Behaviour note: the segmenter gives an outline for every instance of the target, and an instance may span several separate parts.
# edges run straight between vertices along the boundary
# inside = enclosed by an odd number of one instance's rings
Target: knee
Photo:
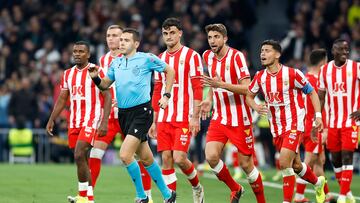
[[[206,159],[210,166],[210,167],[214,168],[218,163],[220,159],[220,156],[218,154],[214,153],[206,153]]]
[[[75,150],[74,155],[74,160],[77,162],[81,161],[86,159],[86,152],[82,150]]]
[[[254,165],[250,158],[248,159],[240,159],[240,160],[239,164],[242,169],[246,172],[251,172],[252,168],[253,170],[253,165]]]
[[[343,155],[342,158],[342,162],[343,164],[341,165],[352,165],[353,159],[353,157],[351,155],[347,154],[345,155]]]
[[[183,155],[174,154],[173,160],[174,158],[174,163],[179,166],[180,166],[181,169],[186,163],[187,157]]]
[[[129,165],[132,161],[133,159],[134,158],[130,156],[126,153],[120,152],[120,153],[119,157],[120,155],[120,159],[125,165]]]
[[[303,168],[303,166],[301,162],[294,162],[292,166],[292,168],[293,168],[295,173],[297,173],[297,174],[301,172]]]
[[[284,160],[280,159],[279,160],[279,166],[281,170],[288,168],[290,168],[291,167],[289,163]]]

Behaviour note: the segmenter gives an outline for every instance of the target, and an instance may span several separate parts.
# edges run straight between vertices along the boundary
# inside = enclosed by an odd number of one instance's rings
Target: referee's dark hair
[[[136,29],[132,28],[127,28],[123,29],[123,34],[126,33],[131,33],[133,36],[133,40],[136,41],[140,42],[141,38],[140,40],[140,34]]]
[[[282,53],[282,49],[279,41],[274,40],[270,39],[271,40],[266,40],[262,42],[260,47],[263,47],[264,45],[268,45],[272,46],[273,49],[281,54]]]
[[[88,42],[84,41],[77,41],[77,43],[76,41],[74,45],[85,45],[85,47],[86,47],[88,52],[90,52],[90,44]]]
[[[321,48],[322,49],[316,49],[312,51],[309,57],[310,64],[311,66],[315,66],[319,64],[319,63],[327,58],[327,52],[326,50]]]

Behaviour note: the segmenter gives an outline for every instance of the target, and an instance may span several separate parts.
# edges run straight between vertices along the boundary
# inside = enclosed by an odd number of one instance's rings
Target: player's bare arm
[[[314,127],[319,131],[321,132],[323,130],[323,126],[321,110],[321,106],[320,102],[319,97],[315,90],[313,90],[308,94],[310,97],[313,107],[314,107],[315,115]]]
[[[52,136],[53,136],[52,130],[53,132],[54,122],[55,120],[59,115],[65,107],[67,101],[69,97],[69,90],[61,90],[58,98],[56,102],[53,110],[51,114],[47,124],[46,127],[47,133]]]
[[[319,89],[318,91],[318,95],[320,103],[321,110],[323,110],[325,102],[325,100],[326,90]]]
[[[98,129],[97,130],[97,134],[98,132],[99,136],[104,136],[106,135],[108,130],[108,126],[109,116],[111,111],[112,105],[112,98],[109,90],[105,90],[100,93],[104,96],[104,103],[103,116]]]
[[[165,93],[170,93],[174,82],[175,76],[175,70],[171,67],[168,65],[167,64],[164,71],[166,80]],[[166,108],[168,104],[168,100],[171,99],[167,96],[163,96],[159,101],[159,107],[163,109],[165,109]]]
[[[106,75],[105,77],[101,79],[98,75],[99,74],[98,69],[98,67],[94,67],[89,67],[88,69],[90,76],[91,77],[93,81],[97,86],[100,90],[105,90],[109,88],[114,81],[110,80]]]
[[[196,136],[197,134],[200,130],[200,109],[201,109],[199,105],[200,105],[201,101],[199,100],[194,100],[193,105],[193,113],[190,120],[189,125],[190,132],[192,133],[192,136]],[[194,88],[193,91],[194,92],[195,92]],[[202,91],[201,89],[200,91]]]
[[[207,95],[203,101],[198,105],[200,108],[200,115],[202,119],[202,120],[206,120],[209,116],[210,117],[212,105],[213,93],[213,92],[212,88],[210,88]]]
[[[246,96],[246,102],[248,106],[249,106],[257,112],[262,115],[266,115],[268,113],[268,109],[266,105],[267,104],[262,104],[260,105],[255,102],[255,99],[254,99],[257,94],[255,94],[251,92],[248,89],[248,92]]]

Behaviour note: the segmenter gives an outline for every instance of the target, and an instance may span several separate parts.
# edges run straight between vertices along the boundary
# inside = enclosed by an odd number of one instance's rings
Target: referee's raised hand
[[[91,78],[93,78],[97,77],[99,72],[98,73],[98,68],[95,66],[92,66],[88,67],[88,70]]]

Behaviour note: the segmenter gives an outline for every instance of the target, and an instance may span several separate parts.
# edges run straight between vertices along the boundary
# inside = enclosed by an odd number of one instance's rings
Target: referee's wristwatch
[[[169,93],[164,93],[163,96],[167,97],[169,100],[171,98],[171,94]]]

